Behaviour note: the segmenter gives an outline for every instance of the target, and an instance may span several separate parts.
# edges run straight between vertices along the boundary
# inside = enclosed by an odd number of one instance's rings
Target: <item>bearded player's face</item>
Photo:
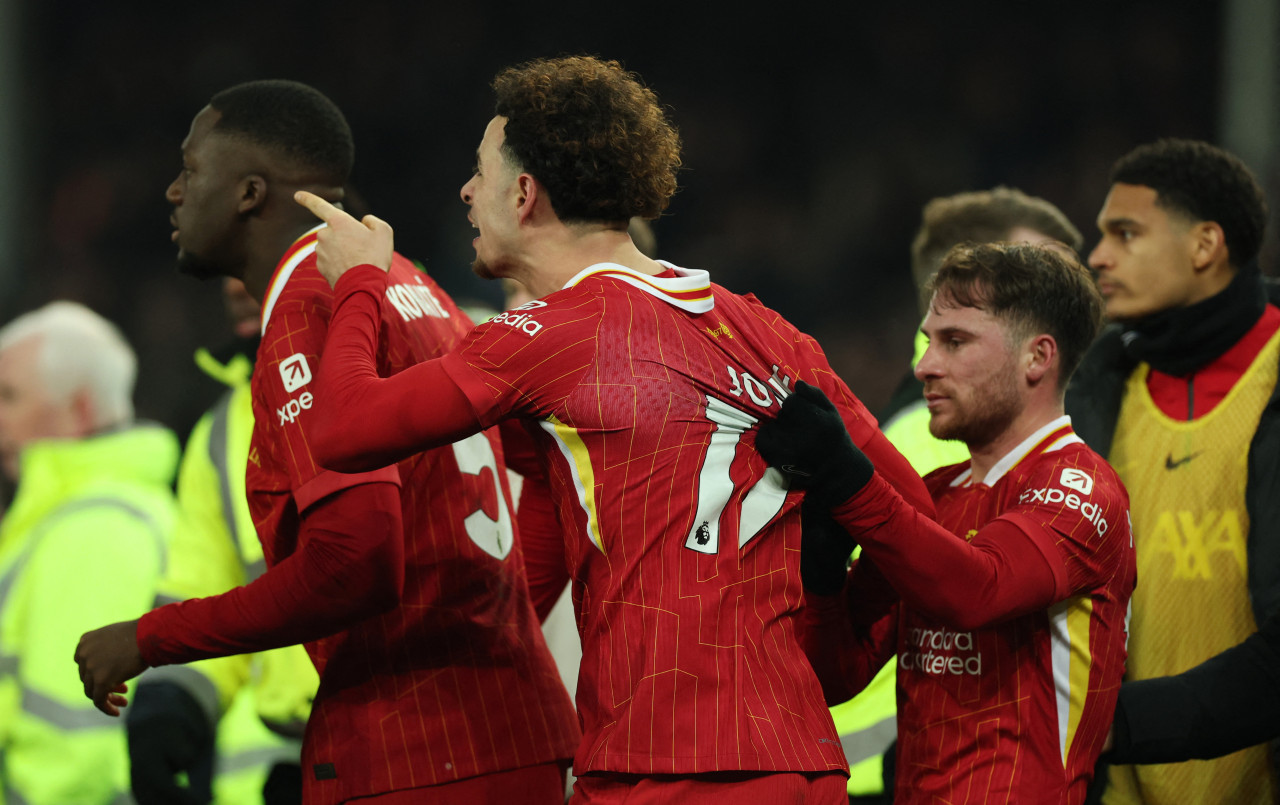
[[[972,450],[989,444],[1011,424],[1023,407],[1023,387],[1019,372],[1019,351],[1005,323],[981,308],[959,306],[949,299],[935,297],[921,329],[929,339],[929,346],[916,367],[915,374],[924,384],[924,395],[930,414],[930,432],[937,438],[964,441]]]
[[[238,216],[237,184],[241,177],[239,151],[243,146],[235,140],[217,133],[216,125],[221,113],[206,106],[193,120],[190,131],[182,145],[183,169],[166,190],[166,198],[174,207],[169,221],[175,227],[170,239],[178,245],[178,267],[181,272],[203,279],[218,276],[236,276],[242,261],[236,258],[238,247],[231,235],[232,226]]]

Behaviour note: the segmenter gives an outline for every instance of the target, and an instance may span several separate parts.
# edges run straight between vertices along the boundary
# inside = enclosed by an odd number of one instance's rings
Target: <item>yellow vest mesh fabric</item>
[[[1279,333],[1270,340],[1249,369],[1213,411],[1190,422],[1170,419],[1157,409],[1145,384],[1149,369],[1144,363],[1130,378],[1118,420],[1111,461],[1130,493],[1137,562],[1137,586],[1132,599],[1127,679],[1143,679],[1180,673],[1242,641],[1256,630],[1248,593],[1246,545],[1249,523],[1244,499],[1249,445],[1262,412],[1276,385],[1280,340]],[[1213,761],[1112,768],[1105,805],[1223,802],[1245,804],[1275,801],[1265,747],[1256,747]]]

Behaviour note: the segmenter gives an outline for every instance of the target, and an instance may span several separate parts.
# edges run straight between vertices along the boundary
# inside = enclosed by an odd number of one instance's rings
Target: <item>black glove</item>
[[[300,805],[302,801],[302,792],[303,788],[301,767],[299,763],[280,762],[273,766],[265,782],[263,792],[263,805]]]
[[[133,792],[138,805],[204,805],[212,800],[211,784],[213,767],[214,729],[205,713],[192,695],[173,682],[156,681],[140,684],[127,711],[126,723]],[[176,775],[186,772],[187,786],[180,785]]]
[[[807,490],[828,508],[840,504],[863,488],[875,472],[872,463],[852,442],[838,411],[820,389],[799,381],[794,392],[784,401],[776,420],[761,422],[756,441],[757,449],[769,464],[778,468],[796,485]]]
[[[848,573],[849,560],[856,543],[844,528],[831,517],[827,507],[816,499],[807,496],[802,505],[802,529],[800,571],[804,589],[809,592],[820,595],[835,595],[841,591]]]

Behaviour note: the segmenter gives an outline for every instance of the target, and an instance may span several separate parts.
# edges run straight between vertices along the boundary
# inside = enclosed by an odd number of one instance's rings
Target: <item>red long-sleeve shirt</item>
[[[374,309],[386,281],[375,267],[356,267],[337,283],[338,304],[322,374],[319,452],[323,462],[354,471],[513,416],[534,422],[567,554],[584,653],[577,696],[585,733],[574,770],[685,774],[734,769],[818,771],[845,767],[838,739],[796,635],[802,600],[799,575],[799,493],[790,493],[753,449],[754,423],[776,413],[779,402],[769,383],[800,379],[817,384],[840,406],[854,438],[906,495],[927,510],[931,508],[918,476],[876,429],[874,420],[831,370],[816,343],[759,303],[710,285],[704,272],[673,270],[657,278],[605,263],[586,269],[560,291],[478,326],[452,354],[383,380],[372,363],[379,322]],[[413,401],[428,391],[438,403],[427,408]]]
[[[939,469],[925,479],[938,510],[937,523],[917,513],[878,477],[832,512],[858,539],[884,581],[856,572],[846,588],[848,612],[832,599],[813,599],[808,647],[832,701],[860,688],[895,649],[899,657],[898,802],[1081,802],[1111,719],[1124,667],[1126,610],[1136,578],[1126,491],[1109,465],[1075,437],[1065,416],[1041,429],[994,466],[982,483],[971,482],[967,463]],[[902,597],[900,606],[886,610],[885,581]]]
[[[352,475],[325,470],[314,458],[316,383],[333,297],[315,266],[313,232],[296,243],[280,262],[264,303],[264,330],[253,380],[255,426],[246,479],[250,507],[269,569],[252,585],[223,595],[160,608],[141,619],[138,635],[144,656],[152,665],[304,641],[322,679],[303,746],[304,795],[308,803],[330,803],[391,791],[404,791],[493,772],[566,760],[578,744],[577,718],[541,634],[525,585],[522,557],[513,526],[502,448],[496,432],[474,432],[433,450]],[[381,333],[372,345],[376,370],[391,375],[443,353],[457,344],[471,324],[431,280],[398,255],[374,307]],[[416,405],[431,405],[429,389],[414,400]]]

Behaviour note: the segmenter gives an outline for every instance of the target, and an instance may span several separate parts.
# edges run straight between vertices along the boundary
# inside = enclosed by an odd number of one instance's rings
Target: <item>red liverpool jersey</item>
[[[250,505],[268,564],[278,562],[296,549],[300,513],[321,499],[359,483],[386,478],[399,481],[404,535],[405,586],[400,607],[306,647],[323,677],[306,735],[303,763],[310,802],[329,803],[364,795],[431,785],[570,757],[578,741],[577,719],[543,639],[527,595],[521,553],[516,543],[500,443],[495,433],[484,432],[371,473],[348,475],[323,470],[313,459],[308,437],[313,399],[311,382],[325,340],[333,293],[315,267],[315,230],[295,243],[279,264],[263,303],[263,335],[253,378],[254,430],[246,483]],[[382,327],[377,349],[378,369],[387,376],[454,348],[471,324],[432,280],[396,254],[381,303]],[[430,390],[422,390],[422,404],[430,405]]]
[[[1022,522],[1027,533],[1048,535],[1039,547],[1054,570],[1060,599],[1049,608],[969,631],[948,628],[904,606],[898,630],[899,698],[898,801],[928,803],[1081,803],[1110,724],[1124,670],[1128,602],[1135,583],[1135,564],[1126,491],[1111,467],[1074,434],[1065,416],[1039,430],[993,467],[982,484],[970,484],[968,463],[939,469],[925,479],[937,506],[938,522],[957,536],[969,538],[997,518]]]
[[[725,770],[820,771],[846,768],[838,737],[796,633],[802,594],[799,573],[800,499],[754,450],[754,424],[778,412],[780,390],[801,379],[821,387],[841,409],[852,436],[911,501],[931,509],[919,478],[876,429],[874,419],[834,374],[817,344],[750,296],[738,296],[710,283],[706,272],[670,268],[662,275],[649,277],[615,264],[598,264],[578,273],[564,289],[480,325],[442,364],[470,401],[483,427],[511,415],[533,419],[560,517],[583,648],[577,699],[585,733],[574,771],[690,774]]]

